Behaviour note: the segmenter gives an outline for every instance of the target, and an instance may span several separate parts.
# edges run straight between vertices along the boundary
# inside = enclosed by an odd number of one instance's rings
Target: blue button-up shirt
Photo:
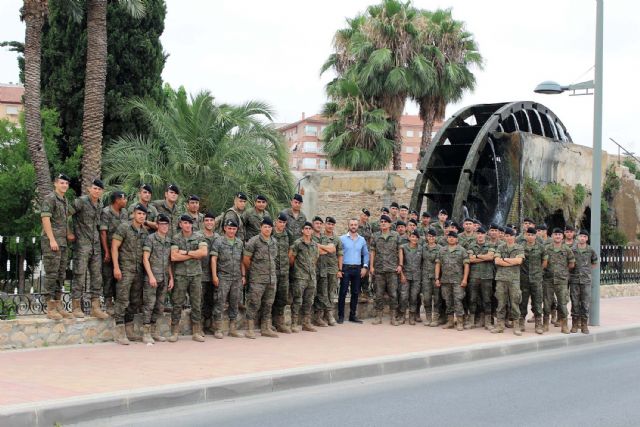
[[[340,237],[343,248],[343,264],[358,265],[369,265],[369,251],[365,239],[359,235],[354,241],[348,233]]]

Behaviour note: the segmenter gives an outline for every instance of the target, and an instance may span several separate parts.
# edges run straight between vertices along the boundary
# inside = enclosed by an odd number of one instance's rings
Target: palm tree
[[[114,141],[105,152],[104,172],[107,182],[119,185],[132,192],[141,182],[148,182],[161,189],[169,182],[175,182],[183,188],[184,192],[198,194],[201,198],[201,204],[212,211],[219,212],[230,205],[237,190],[252,194],[264,194],[270,201],[270,208],[275,212],[289,200],[293,191],[292,178],[288,165],[288,155],[281,134],[264,121],[271,121],[273,111],[267,104],[253,100],[239,106],[215,103],[213,97],[207,92],[201,92],[189,100],[184,91],[164,90],[170,94],[165,108],[148,101],[137,100],[132,103],[149,123],[149,137],[139,136],[124,137]]]
[[[422,55],[429,62],[432,72],[428,79],[418,79],[415,93],[413,97],[419,105],[419,114],[423,122],[423,130],[421,144],[421,158],[430,142],[433,126],[436,121],[443,120],[447,103],[459,101],[466,90],[473,90],[475,86],[475,77],[470,68],[474,66],[481,68],[483,60],[472,34],[465,30],[464,23],[453,19],[451,9],[439,9],[434,12],[422,11],[423,19],[417,42]]]
[[[83,193],[88,189],[93,179],[100,176],[102,157],[102,136],[104,117],[105,91],[107,67],[107,0],[87,0],[87,52],[82,136],[83,146],[82,171],[82,181]],[[120,4],[127,9],[132,16],[138,18],[145,14],[144,0],[119,0]]]
[[[24,0],[21,17],[26,26],[24,51],[25,63],[25,91],[24,95],[25,115],[25,124],[29,153],[35,169],[36,176],[37,196],[41,200],[52,191],[51,186],[51,176],[47,157],[43,143],[40,106],[41,47],[42,28],[48,12],[48,0]]]

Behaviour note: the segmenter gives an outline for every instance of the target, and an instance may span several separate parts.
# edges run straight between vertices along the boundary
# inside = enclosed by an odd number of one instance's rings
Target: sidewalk
[[[453,351],[472,346],[500,344],[534,343],[534,348],[539,349],[535,342],[555,337],[565,339],[557,327],[541,337],[533,333],[533,324],[526,324],[527,332],[521,337],[514,336],[511,329],[506,329],[504,334],[491,334],[482,328],[462,332],[426,327],[421,324],[392,327],[385,318],[385,324],[373,327],[370,320],[361,325],[346,323],[336,327],[322,328],[316,333],[280,334],[280,339],[259,338],[255,340],[228,338],[219,341],[208,335],[204,344],[183,336],[177,344],[161,343],[153,345],[135,344],[123,346],[108,343],[101,344],[0,352],[0,361],[3,371],[0,381],[0,415],[14,405],[27,407],[45,401],[84,397],[106,393],[113,394],[165,386],[174,386],[201,381],[220,380],[250,374],[259,375],[269,371],[280,371],[393,356],[402,357],[412,353]],[[601,301],[601,327],[591,327],[592,333],[640,324],[640,297],[605,299]],[[570,334],[577,338],[583,334]]]

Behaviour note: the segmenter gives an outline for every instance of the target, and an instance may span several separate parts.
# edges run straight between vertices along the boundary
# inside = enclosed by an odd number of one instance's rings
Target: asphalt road
[[[448,367],[295,390],[204,405],[197,405],[157,412],[94,421],[89,425],[130,426],[225,426],[297,427],[316,426],[412,426],[495,426],[499,425],[548,427],[557,426],[640,426],[640,338],[606,345],[581,346],[574,350],[560,350],[464,364]]]

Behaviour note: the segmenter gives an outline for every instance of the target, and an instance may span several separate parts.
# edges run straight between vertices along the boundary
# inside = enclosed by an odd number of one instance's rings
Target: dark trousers
[[[350,286],[351,291],[350,310],[349,318],[355,318],[356,316],[358,300],[360,292],[361,279],[360,275],[361,267],[360,265],[343,265],[343,276],[340,283],[338,306],[338,319],[344,319],[344,312],[346,296]]]

